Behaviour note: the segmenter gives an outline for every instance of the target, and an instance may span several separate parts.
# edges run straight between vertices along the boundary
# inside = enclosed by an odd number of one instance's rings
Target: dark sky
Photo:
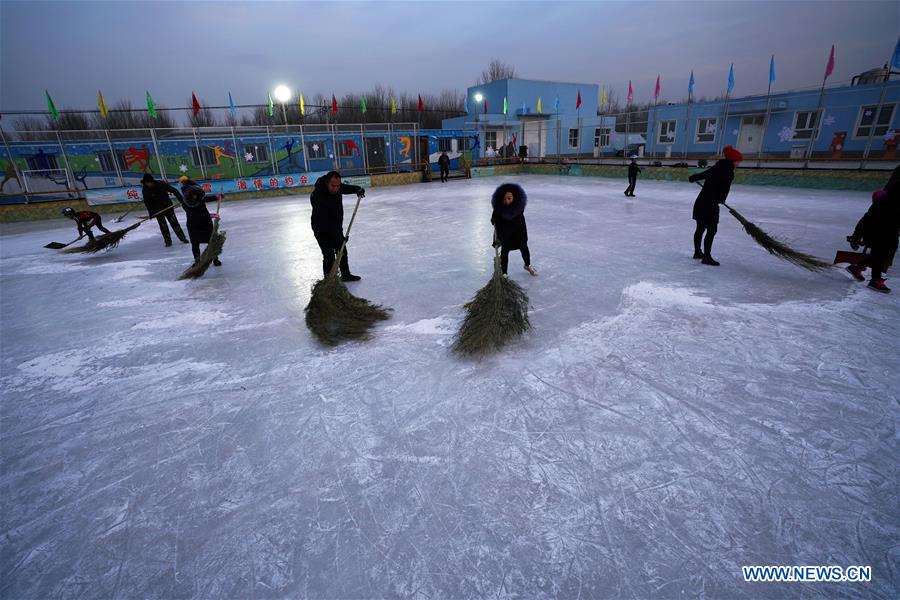
[[[411,93],[437,93],[444,89],[464,90],[494,57],[513,65],[524,78],[595,83],[612,87],[621,99],[625,96],[628,79],[634,79],[635,101],[648,100],[658,72],[662,78],[662,98],[677,100],[685,96],[690,69],[695,70],[697,96],[718,94],[724,90],[729,63],[735,62],[736,95],[766,92],[769,56],[776,54],[776,91],[820,85],[831,44],[836,44],[836,68],[828,84],[848,82],[853,75],[886,62],[900,33],[900,1],[733,2],[467,2],[459,1],[403,3],[391,2],[84,2],[0,1],[0,111],[46,108],[42,90],[48,89],[59,108],[95,108],[97,90],[101,89],[108,104],[125,97],[142,106],[148,88],[158,104],[183,105],[192,91],[211,104],[226,104],[229,89],[238,103],[263,103],[267,91],[281,82],[308,95],[366,91],[378,83]]]

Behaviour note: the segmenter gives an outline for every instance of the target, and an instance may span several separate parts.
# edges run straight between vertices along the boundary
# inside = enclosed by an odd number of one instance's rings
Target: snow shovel
[[[61,249],[66,247],[80,240],[85,236],[82,235],[75,239],[65,244],[57,242],[53,242],[49,243],[44,246],[45,248],[54,249]]]

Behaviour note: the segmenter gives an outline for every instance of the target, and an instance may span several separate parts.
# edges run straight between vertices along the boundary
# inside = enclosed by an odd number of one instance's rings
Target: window
[[[59,170],[59,165],[57,159],[56,154],[45,154],[43,150],[39,150],[38,154],[30,156],[26,160],[29,170],[35,170],[39,171],[46,170]]]
[[[663,144],[672,144],[675,140],[676,120],[659,121],[659,130],[658,143]]]
[[[496,150],[497,148],[497,131],[487,131],[485,134],[485,150],[490,147]]]
[[[813,131],[817,128],[818,115],[818,111],[803,111],[796,113],[794,128],[795,133],[793,139],[796,140],[810,139],[813,135]]]
[[[452,152],[452,138],[438,138],[438,151],[443,152]]]
[[[457,149],[460,151],[468,150],[469,146],[470,138],[468,137],[462,137],[457,139]]]
[[[717,118],[699,118],[697,121],[697,129],[695,137],[695,143],[713,143],[715,140],[715,136],[717,125]]]
[[[313,141],[309,142],[306,142],[306,150],[308,159],[320,159],[327,158],[326,147],[324,141]]]
[[[191,149],[191,154],[192,162],[194,167],[200,167],[201,163],[200,159],[202,154],[203,165],[207,166],[216,164],[216,159],[215,152],[210,148],[202,145],[199,149],[194,145]]]
[[[595,130],[594,147],[608,147],[610,144],[610,140],[611,128],[596,128]]]
[[[247,163],[268,163],[269,161],[267,145],[261,144],[243,144],[243,152],[244,158]]]
[[[894,104],[884,105],[879,109],[876,105],[864,106],[860,108],[860,110],[854,137],[859,138],[868,138],[872,133],[874,128],[874,137],[881,137],[885,135],[889,129],[895,108]]]
[[[100,151],[95,153],[98,165],[99,165],[100,171],[107,172],[111,172],[116,170],[116,166],[113,160],[113,154],[109,151]],[[115,155],[120,170],[128,170],[125,164],[123,153],[120,152]]]
[[[568,131],[568,143],[570,148],[579,148],[579,129],[575,128],[570,128]]]

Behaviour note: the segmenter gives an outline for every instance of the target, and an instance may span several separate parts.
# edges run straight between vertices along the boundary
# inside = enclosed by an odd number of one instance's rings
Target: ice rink
[[[192,260],[188,244],[165,248],[155,222],[142,225],[108,254],[66,255],[42,247],[78,235],[66,219],[5,225],[0,230],[0,338],[2,346],[2,581],[2,598],[276,598],[476,598],[897,597],[900,586],[900,480],[897,420],[900,395],[900,280],[888,278],[893,294],[873,293],[841,271],[813,274],[766,254],[724,209],[713,252],[721,267],[704,266],[691,259],[695,184],[639,180],[635,199],[624,198],[625,180],[521,176],[369,189],[350,236],[349,265],[362,278],[350,291],[395,310],[370,341],[322,349],[306,330],[303,311],[313,282],[321,276],[321,255],[310,230],[309,196],[224,203],[220,214],[227,238],[221,266],[197,281],[175,281]],[[530,197],[526,215],[536,278],[524,272],[518,251],[510,256],[510,274],[530,294],[532,333],[482,362],[457,359],[448,349],[466,302],[491,276],[490,193],[507,179],[522,184]],[[733,186],[729,203],[768,232],[830,262],[870,203],[869,193]],[[871,583],[744,584],[741,565],[872,565]],[[345,198],[345,225],[348,221],[355,198]]]

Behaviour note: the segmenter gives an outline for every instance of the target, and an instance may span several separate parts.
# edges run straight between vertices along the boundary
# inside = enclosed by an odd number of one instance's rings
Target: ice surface
[[[527,215],[536,278],[523,271],[518,252],[510,257],[510,273],[531,296],[533,333],[481,363],[454,358],[448,348],[466,301],[487,281],[491,266],[489,196],[499,178],[369,190],[351,234],[350,264],[364,280],[350,286],[354,293],[396,309],[371,342],[321,349],[304,328],[303,309],[322,266],[304,197],[225,203],[221,211],[228,236],[222,266],[196,281],[175,281],[191,260],[189,246],[164,247],[155,222],[139,227],[109,254],[63,255],[41,246],[74,237],[68,221],[6,225],[0,238],[0,342],[2,346],[2,597],[317,597],[809,597],[823,595],[898,597],[898,356],[900,293],[879,296],[839,271],[814,275],[767,255],[724,210],[713,253],[723,266],[706,267],[691,259],[695,185],[639,180],[636,199],[624,198],[625,180],[513,177],[530,193]],[[830,260],[870,201],[865,193],[734,186],[729,202],[754,222],[805,251]],[[739,567],[754,564],[872,565],[869,584],[744,584]]]

